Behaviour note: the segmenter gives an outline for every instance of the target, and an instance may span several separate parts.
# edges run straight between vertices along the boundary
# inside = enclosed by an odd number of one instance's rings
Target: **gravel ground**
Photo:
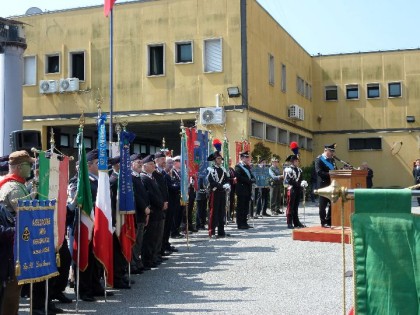
[[[343,314],[343,266],[342,244],[294,241],[291,236],[292,232],[286,228],[285,215],[280,215],[256,220],[248,222],[256,228],[247,230],[236,230],[232,224],[226,228],[231,237],[223,239],[209,239],[205,230],[190,235],[188,247],[185,238],[171,241],[180,251],[173,254],[156,269],[132,277],[136,282],[130,290],[114,290],[115,295],[106,302],[102,300],[92,303],[81,301],[78,306],[79,314],[259,314]],[[319,225],[318,209],[314,203],[307,203],[304,216],[304,207],[300,207],[300,218],[309,226]],[[353,277],[345,277],[346,297],[346,314],[351,307],[353,302]],[[352,250],[350,245],[346,245],[346,271],[352,271]],[[56,304],[68,314],[75,314],[75,303],[69,304]],[[19,314],[28,314],[28,299],[22,299]],[[419,208],[413,198],[413,212],[419,214]],[[70,297],[75,298],[72,289],[67,289]]]

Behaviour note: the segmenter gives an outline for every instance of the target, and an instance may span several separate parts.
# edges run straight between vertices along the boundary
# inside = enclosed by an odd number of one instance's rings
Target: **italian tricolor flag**
[[[39,180],[38,199],[41,200],[50,199],[48,200],[57,199],[56,210],[54,213],[54,242],[56,250],[60,248],[63,242],[65,236],[66,230],[67,193],[67,188],[69,177],[69,158],[66,156],[60,156],[55,153],[52,153],[41,151],[39,157]]]

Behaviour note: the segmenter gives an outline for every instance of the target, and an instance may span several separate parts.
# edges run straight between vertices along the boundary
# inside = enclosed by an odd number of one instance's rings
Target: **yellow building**
[[[165,137],[167,146],[179,153],[179,128],[181,119],[188,127],[197,123],[199,128],[211,130],[214,137],[222,138],[225,129],[230,141],[249,139],[252,144],[262,141],[283,158],[291,153],[289,143],[294,140],[299,143],[303,166],[309,165],[326,143],[337,142],[337,155],[357,167],[363,161],[367,161],[375,172],[374,186],[406,186],[412,183],[411,164],[416,157],[420,141],[415,134],[417,122],[406,122],[416,118],[415,102],[419,88],[416,75],[420,54],[417,50],[407,51],[321,56],[311,56],[254,0],[160,0],[156,1],[137,1],[115,5],[113,17],[113,61],[114,70],[113,101],[113,118],[119,122],[128,121],[128,129],[137,133],[134,151],[152,153],[161,145],[161,138]],[[95,117],[97,113],[97,100],[101,101],[103,112],[110,112],[110,84],[109,80],[110,34],[109,18],[103,17],[103,6],[97,6],[14,17],[18,21],[26,23],[25,32],[28,46],[24,58],[25,79],[23,91],[24,117],[25,128],[42,130],[44,147],[47,145],[48,129],[54,127],[57,146],[67,153],[72,153],[81,111],[87,116],[86,133],[91,146],[95,146]],[[398,92],[398,83],[402,95],[388,95]],[[396,144],[403,143],[399,152]],[[331,99],[335,92],[337,99]]]

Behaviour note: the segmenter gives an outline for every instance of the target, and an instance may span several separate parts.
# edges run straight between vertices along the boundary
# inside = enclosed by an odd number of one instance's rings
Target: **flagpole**
[[[109,92],[110,97],[109,124],[109,142],[112,143],[113,135],[113,128],[112,130],[113,122],[113,10],[111,7],[110,14],[109,24],[110,30],[110,42],[109,46],[110,52],[109,69],[110,73],[109,81],[110,83],[110,94]],[[110,154],[112,158],[112,150],[110,150]]]

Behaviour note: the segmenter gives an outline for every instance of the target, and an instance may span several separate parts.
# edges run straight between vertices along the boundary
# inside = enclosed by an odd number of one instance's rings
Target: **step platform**
[[[297,229],[294,229],[292,235],[293,240],[319,242],[342,243],[342,228],[334,226],[330,228],[324,228],[320,226],[314,227],[309,227]],[[344,237],[346,245],[351,243],[351,230],[349,227],[345,227],[344,232]]]

